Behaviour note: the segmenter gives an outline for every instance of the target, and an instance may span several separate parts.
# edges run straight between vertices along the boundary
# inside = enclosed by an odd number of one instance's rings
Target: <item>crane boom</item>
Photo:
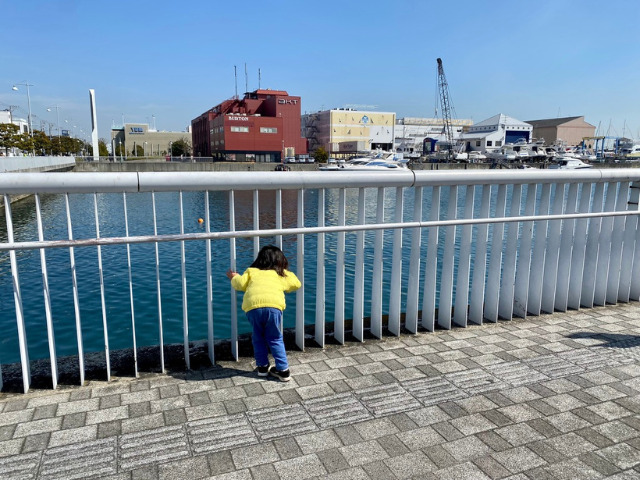
[[[437,58],[438,72],[438,81],[439,95],[444,126],[444,131],[448,145],[447,159],[452,161],[453,153],[453,145],[454,145],[451,113],[452,109],[448,85],[444,71],[441,58]]]

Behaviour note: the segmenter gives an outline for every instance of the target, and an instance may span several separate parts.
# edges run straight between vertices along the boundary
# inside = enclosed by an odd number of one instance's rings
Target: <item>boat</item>
[[[549,165],[548,169],[584,169],[593,168],[593,166],[589,164],[585,163],[579,158],[568,156],[561,156],[554,159],[555,163]]]
[[[621,152],[622,157],[628,161],[636,161],[640,160],[640,144],[634,144],[630,146],[622,149]]]
[[[384,152],[379,152],[369,156],[357,157],[345,162],[328,163],[318,168],[323,171],[399,171],[407,170],[407,161],[403,159],[398,160],[394,153]]]
[[[479,163],[484,161],[488,158],[487,157],[486,155],[479,151],[472,151],[468,152],[468,159],[470,163]]]

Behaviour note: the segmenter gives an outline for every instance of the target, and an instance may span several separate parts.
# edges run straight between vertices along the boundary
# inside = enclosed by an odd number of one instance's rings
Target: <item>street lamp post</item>
[[[30,136],[33,137],[32,120],[31,111],[30,96],[30,92],[29,87],[34,86],[36,85],[30,84],[29,84],[26,80],[25,83],[17,83],[13,85],[12,90],[17,91],[19,90],[17,86],[20,85],[25,86],[27,91],[28,103],[28,124]]]
[[[60,131],[59,112],[59,107],[60,106],[57,105],[47,108],[47,111],[51,112],[53,107],[54,108],[55,108],[57,116],[57,129],[58,139],[59,149],[61,146]]]

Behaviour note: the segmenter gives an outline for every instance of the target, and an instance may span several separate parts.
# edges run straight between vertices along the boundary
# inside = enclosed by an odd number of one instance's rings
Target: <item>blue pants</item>
[[[275,361],[276,369],[280,371],[288,369],[288,363],[281,330],[280,330],[282,315],[282,311],[276,308],[258,308],[246,312],[247,317],[253,328],[252,337],[255,358],[257,366],[265,366],[269,365],[268,354],[270,350]]]

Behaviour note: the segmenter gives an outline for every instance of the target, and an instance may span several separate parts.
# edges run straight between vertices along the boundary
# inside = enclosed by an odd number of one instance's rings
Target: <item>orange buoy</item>
[[[198,223],[202,223],[205,221],[201,218],[198,218]]]

